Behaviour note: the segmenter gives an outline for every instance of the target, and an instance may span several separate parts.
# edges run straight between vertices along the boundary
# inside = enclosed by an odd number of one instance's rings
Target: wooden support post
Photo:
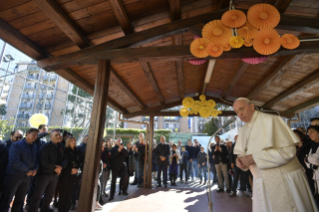
[[[153,148],[154,130],[154,116],[150,116],[149,123],[150,123],[149,132],[149,138],[146,139],[149,139],[148,155],[148,159],[147,176],[147,183],[146,188],[152,188],[152,160],[153,162],[152,155]]]
[[[96,76],[96,80],[94,94],[93,106],[91,116],[91,120],[89,131],[88,140],[85,159],[84,165],[84,169],[82,177],[82,183],[79,201],[78,211],[81,212],[95,211],[95,206],[97,190],[97,183],[99,174],[101,153],[101,148],[103,136],[103,131],[105,126],[106,110],[108,96],[108,92],[110,75],[110,61],[104,60],[100,60],[98,63],[98,68]]]

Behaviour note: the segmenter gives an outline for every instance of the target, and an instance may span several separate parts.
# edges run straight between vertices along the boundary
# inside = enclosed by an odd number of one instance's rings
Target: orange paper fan
[[[193,55],[198,58],[204,58],[208,56],[207,49],[207,47],[210,42],[210,41],[204,38],[199,38],[193,41],[192,42],[190,46],[190,50]]]
[[[227,43],[232,35],[231,28],[227,27],[222,24],[221,20],[215,20],[208,23],[203,27],[202,32],[203,38],[205,38],[211,41],[212,42],[217,43],[223,45]]]
[[[224,45],[223,48],[224,51],[230,51],[231,49],[231,47],[229,43],[228,43]]]
[[[243,27],[242,27],[238,29],[237,28],[238,35],[245,39],[254,39],[254,38],[258,31],[257,29],[247,22],[246,23]]]
[[[238,28],[242,26],[246,23],[246,16],[242,11],[238,10],[232,10],[225,12],[222,17],[222,23],[227,26],[233,28]]]
[[[253,41],[253,48],[260,54],[265,55],[269,55],[274,53],[278,51],[281,45],[281,40],[279,35],[276,30],[272,29],[261,29],[256,35],[254,40]]]
[[[244,42],[244,46],[249,47],[251,47],[253,44],[253,40],[251,39],[245,39]]]
[[[248,20],[251,25],[258,29],[269,28],[274,28],[279,24],[280,18],[280,14],[277,9],[273,6],[269,4],[258,4],[253,6],[248,10],[247,17]]]
[[[207,52],[210,56],[214,57],[218,57],[223,53],[223,49],[224,49],[222,45],[215,43],[211,42],[208,46],[207,48]]]
[[[293,49],[297,48],[300,44],[300,41],[295,35],[291,34],[286,34],[281,37],[281,43],[284,48],[289,49]]]

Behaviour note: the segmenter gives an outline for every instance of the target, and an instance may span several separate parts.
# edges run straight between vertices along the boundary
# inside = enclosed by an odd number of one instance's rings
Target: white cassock
[[[254,178],[253,183],[253,212],[309,212],[318,211],[305,174],[303,168],[296,157],[296,146],[299,142],[299,140],[285,122],[278,116],[271,115],[255,111],[250,122],[245,124],[239,131],[238,137],[235,146],[234,151],[239,157],[252,154],[254,160],[256,164],[248,166]]]

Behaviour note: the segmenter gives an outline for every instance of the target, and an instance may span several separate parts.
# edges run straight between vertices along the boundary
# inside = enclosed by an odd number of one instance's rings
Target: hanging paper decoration
[[[244,40],[239,36],[234,36],[230,38],[229,43],[230,44],[232,48],[239,48],[243,46],[244,42]]]
[[[182,117],[186,117],[189,115],[198,114],[198,112],[200,116],[206,118],[210,116],[215,117],[216,117],[223,112],[216,109],[215,108],[216,104],[215,101],[211,100],[206,101],[206,99],[205,95],[202,95],[199,97],[200,101],[196,101],[192,98],[191,97],[187,97],[183,99],[182,104],[185,107],[180,109],[180,114]]]
[[[210,43],[209,40],[208,40],[204,38],[200,38],[193,41],[190,46],[190,50],[192,54],[196,57],[200,58],[204,58],[208,56],[207,50],[206,49],[209,43]]]
[[[256,64],[262,63],[262,62],[266,61],[267,57],[255,57],[251,58],[242,58],[241,60],[246,63],[255,65]]]
[[[215,20],[208,23],[203,27],[202,32],[202,36],[207,39],[211,42],[212,42],[223,45],[227,43],[232,35],[231,28],[228,27],[222,24],[221,20]]]
[[[230,51],[231,49],[231,47],[229,43],[228,43],[224,45],[223,48],[224,51]]]
[[[218,57],[223,53],[223,49],[224,49],[222,45],[211,42],[208,46],[207,49],[209,55],[213,57]]]
[[[246,23],[246,14],[239,10],[230,10],[226,12],[225,12],[222,17],[222,23],[226,26],[233,28],[238,28],[242,26]]]
[[[253,40],[251,39],[245,39],[244,42],[244,46],[249,47],[251,47],[253,44]]]
[[[38,128],[41,124],[43,124],[47,125],[48,123],[48,117],[46,115],[38,113],[37,113],[33,115],[32,115],[29,120],[29,122],[30,126],[34,128]]]
[[[284,48],[289,49],[293,49],[297,48],[300,44],[300,40],[295,36],[291,34],[286,34],[281,37],[281,44]]]
[[[253,42],[253,48],[260,54],[265,55],[269,55],[274,53],[278,51],[281,45],[281,42],[279,34],[273,29],[261,29],[257,34]]]
[[[201,65],[207,62],[209,60],[205,59],[196,59],[192,60],[188,60],[189,63],[193,65]]]
[[[243,27],[237,29],[238,35],[246,40],[247,39],[254,39],[255,35],[258,33],[258,29],[257,29],[247,22],[246,23]]]
[[[258,29],[270,28],[274,28],[279,24],[280,18],[280,14],[278,10],[273,6],[269,4],[258,4],[253,6],[249,9],[247,14],[247,18],[250,24],[254,27]]]

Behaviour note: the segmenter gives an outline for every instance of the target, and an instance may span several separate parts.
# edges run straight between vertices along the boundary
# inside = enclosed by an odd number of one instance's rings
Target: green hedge
[[[146,130],[140,129],[127,129],[117,128],[115,137],[120,137],[120,135],[134,135],[134,141],[138,140],[138,135],[141,133],[146,133]],[[168,130],[158,129],[160,130],[155,130],[154,135],[155,133],[154,138],[155,138],[157,143],[161,142],[160,141],[160,136],[163,135],[166,137],[166,141],[169,141],[171,132],[172,131]],[[76,127],[72,129],[72,132],[73,136],[78,140],[83,130],[83,128]],[[105,135],[113,135],[113,128],[106,128],[104,134]],[[9,139],[10,137],[10,131],[6,133],[3,135],[4,139]],[[19,129],[23,131],[24,134],[27,131],[28,127],[20,127]],[[129,140],[130,142],[130,138],[122,138],[122,139],[125,145]],[[49,130],[59,128],[61,128],[57,126],[55,127],[50,125]],[[71,132],[71,129],[68,127],[63,127],[63,130],[68,130],[66,131]],[[82,141],[78,141],[79,144]]]

